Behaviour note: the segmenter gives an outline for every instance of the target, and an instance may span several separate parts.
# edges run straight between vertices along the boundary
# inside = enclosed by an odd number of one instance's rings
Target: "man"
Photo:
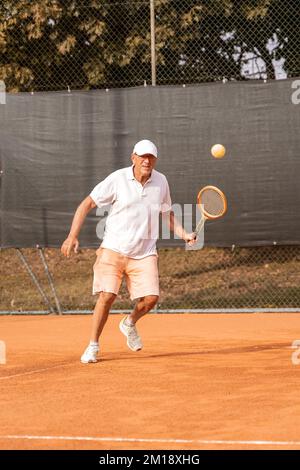
[[[121,320],[119,327],[122,333],[126,336],[128,347],[134,351],[142,350],[142,342],[135,325],[137,321],[154,307],[159,297],[159,287],[156,244],[159,232],[159,212],[168,220],[170,229],[189,244],[193,244],[195,240],[195,234],[186,232],[176,219],[171,209],[171,201],[168,183],[166,177],[154,169],[158,156],[157,148],[150,140],[142,140],[135,145],[131,156],[132,166],[115,171],[95,187],[88,197],[83,200],[76,210],[69,235],[62,245],[61,250],[64,255],[69,257],[73,248],[76,254],[79,246],[78,236],[86,216],[95,206],[102,207],[111,203],[111,209],[106,222],[105,232],[101,246],[96,252],[97,258],[94,267],[93,294],[99,294],[93,315],[91,336],[89,344],[81,358],[82,363],[96,363],[99,350],[99,338],[107,320],[110,309],[118,293],[123,275],[125,275],[128,289],[132,300],[138,300],[131,314]]]

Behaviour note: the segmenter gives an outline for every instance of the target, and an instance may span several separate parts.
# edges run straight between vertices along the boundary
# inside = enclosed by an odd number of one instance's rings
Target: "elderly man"
[[[138,300],[131,314],[121,320],[119,327],[121,332],[126,336],[128,347],[134,351],[142,350],[142,342],[135,325],[138,320],[156,305],[159,295],[159,285],[156,244],[159,233],[159,216],[161,212],[168,221],[170,229],[189,244],[193,244],[195,240],[195,234],[186,232],[176,219],[171,209],[171,201],[168,183],[166,177],[154,169],[158,158],[157,147],[150,140],[142,140],[135,145],[131,156],[132,166],[115,171],[95,187],[87,198],[83,200],[76,210],[69,235],[62,245],[61,250],[64,255],[69,257],[73,248],[77,253],[79,245],[78,236],[86,216],[95,206],[102,207],[111,203],[111,209],[107,218],[104,237],[101,246],[96,252],[97,258],[94,267],[93,294],[99,294],[93,316],[90,343],[81,357],[81,363],[96,363],[99,350],[99,339],[107,319],[111,307],[118,293],[123,276],[125,276],[131,300]]]

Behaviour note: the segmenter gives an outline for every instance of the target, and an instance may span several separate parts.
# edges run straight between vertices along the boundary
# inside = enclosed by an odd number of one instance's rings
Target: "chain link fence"
[[[278,79],[300,76],[300,50],[299,31],[300,9],[298,0],[145,0],[141,1],[61,0],[3,0],[0,5],[0,77],[9,92],[32,91],[55,91],[71,89],[86,90],[104,88],[141,86],[147,84],[170,85],[232,80],[263,79]],[[172,248],[159,250],[161,294],[157,310],[201,311],[296,309],[300,309],[300,246],[271,246],[250,248],[206,248],[192,253]],[[76,257],[66,261],[57,249],[45,249],[45,257],[53,277],[63,311],[91,311],[96,299],[91,295],[92,269],[95,258],[95,250],[84,250]],[[0,250],[0,311],[7,312],[44,311],[47,307],[17,255],[15,250]],[[48,297],[52,297],[46,274],[38,253],[29,249],[23,250]],[[114,305],[114,309],[129,309],[131,305],[124,285]]]
[[[298,0],[142,0],[121,1],[81,0],[2,0],[0,7],[0,80],[4,80],[7,91],[40,91],[140,86],[146,83],[161,85],[187,84],[223,80],[270,79],[300,76],[300,56],[299,27],[300,12]]]
[[[159,249],[160,286],[161,292],[157,311],[224,311],[228,310],[239,311],[253,311],[274,310],[284,311],[300,309],[300,246],[273,246],[268,247],[238,248],[207,248],[189,253],[182,248]],[[95,250],[86,249],[69,259],[63,257],[58,249],[45,249],[45,258],[53,278],[59,300],[63,311],[91,312],[97,299],[91,294],[92,282],[92,270],[95,259]],[[36,311],[49,311],[39,292],[14,249],[0,250],[0,279],[1,283],[0,308],[1,313],[15,312],[20,313]],[[55,302],[39,255],[35,249],[24,249],[23,253],[38,278],[42,288],[55,309]],[[124,283],[112,309],[129,309],[133,307]]]

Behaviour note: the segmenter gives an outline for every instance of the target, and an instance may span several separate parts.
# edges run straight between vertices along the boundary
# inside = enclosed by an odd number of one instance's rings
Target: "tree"
[[[122,2],[105,0],[3,0],[0,9],[0,79],[5,81],[7,89],[11,91],[52,90],[72,88],[86,89],[104,87],[140,85],[151,77],[150,19],[149,0],[126,0]],[[251,70],[247,72],[250,63],[257,64],[254,68],[254,77],[275,78],[274,60],[285,60],[284,66],[290,77],[299,74],[300,57],[298,36],[299,12],[296,0],[156,0],[156,47],[158,84],[190,83],[233,78],[240,80],[251,77]]]

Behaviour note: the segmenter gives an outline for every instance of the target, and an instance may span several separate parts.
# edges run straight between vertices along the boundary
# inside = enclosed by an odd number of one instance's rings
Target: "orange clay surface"
[[[300,449],[300,366],[292,363],[291,357],[300,358],[291,346],[294,341],[300,338],[300,314],[252,314],[190,314],[148,315],[139,321],[139,331],[144,343],[144,349],[136,354],[127,348],[125,338],[117,328],[121,315],[111,315],[102,335],[100,361],[96,364],[81,365],[79,358],[86,346],[90,330],[91,316],[56,316],[0,317],[0,340],[5,341],[7,350],[7,363],[0,366],[0,449]]]

